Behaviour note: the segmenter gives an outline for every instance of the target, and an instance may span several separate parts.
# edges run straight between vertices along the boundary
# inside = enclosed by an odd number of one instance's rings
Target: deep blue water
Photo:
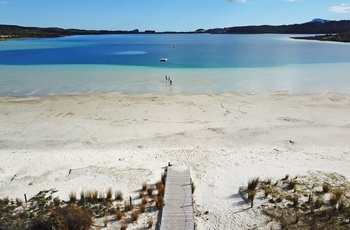
[[[281,90],[297,93],[350,92],[350,44],[299,40],[290,39],[288,35],[219,35],[197,34],[175,34],[143,35],[104,35],[78,36],[44,39],[24,39],[0,41],[0,96],[25,96],[32,95],[36,96],[59,95],[82,93],[116,92],[137,94],[142,93],[212,93],[216,94],[225,93],[273,91]],[[171,76],[174,84],[171,88],[164,80],[165,75]],[[168,62],[160,62],[160,58],[168,58]]]
[[[107,35],[77,36],[47,39],[8,40],[0,42],[0,64],[11,65],[93,64],[121,65],[175,68],[221,68],[244,67],[273,67],[294,64],[306,64],[329,63],[350,62],[350,45],[321,42],[302,41],[289,39],[287,35],[219,35],[197,34],[165,34],[163,35]],[[159,62],[160,58],[169,58],[167,63]]]

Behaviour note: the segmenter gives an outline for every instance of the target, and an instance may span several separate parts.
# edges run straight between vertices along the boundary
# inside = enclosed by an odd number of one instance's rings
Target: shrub
[[[324,193],[327,193],[331,191],[331,185],[329,183],[325,182],[324,182],[322,186],[322,189]]]
[[[152,202],[150,203],[154,203],[157,204],[158,200],[158,196],[154,196],[152,199]]]
[[[83,190],[80,192],[80,197],[81,201],[84,201],[85,199],[85,194]]]
[[[293,198],[293,206],[297,207],[299,203],[299,196],[297,195],[296,194]]]
[[[103,220],[104,224],[104,227],[107,227],[108,223],[108,219],[106,214],[104,217],[104,222]]]
[[[156,202],[156,206],[159,211],[163,206],[164,204],[164,199],[162,197],[158,196],[158,198]]]
[[[281,179],[283,180],[287,180],[289,178],[289,174],[286,174],[284,178]]]
[[[149,202],[147,200],[146,197],[143,197],[141,201],[142,204],[145,205]]]
[[[116,219],[121,220],[123,216],[124,215],[122,211],[118,210],[115,212],[115,215]]]
[[[53,201],[54,201],[54,204],[56,207],[59,206],[61,202],[59,198],[57,197],[55,197]]]
[[[49,219],[49,223],[52,228],[56,229],[60,229],[62,225],[66,227],[64,229],[74,230],[72,229],[80,229],[84,230],[90,228],[92,224],[92,218],[90,214],[86,211],[82,210],[79,206],[69,205],[62,208],[60,207],[56,207],[51,214]]]
[[[124,204],[124,210],[127,212],[133,210],[134,206],[133,208],[133,204],[130,204],[126,202]]]
[[[99,194],[97,190],[96,190],[91,193],[92,195],[92,200],[93,202],[97,202],[98,200]]]
[[[343,191],[343,190],[339,188],[335,190],[334,193],[338,201],[339,201],[344,192]]]
[[[139,217],[139,213],[140,215],[139,211],[133,211],[131,214],[131,218],[132,222],[135,222],[136,220],[136,223]]]
[[[146,190],[148,186],[146,182],[145,181],[142,185],[142,189],[140,190],[145,191],[146,191]]]
[[[157,185],[158,195],[164,197],[165,189],[164,184],[161,182],[157,182],[156,187]]]
[[[154,188],[152,187],[148,187],[147,190],[147,194],[150,196],[152,196]]]
[[[128,223],[127,222],[123,222],[121,226],[120,230],[126,230],[128,227]]]
[[[154,218],[150,217],[147,222],[148,226],[148,228],[152,228],[153,224],[153,219]]]
[[[17,198],[16,197],[16,202],[17,206],[22,206],[23,202],[21,199]]]
[[[139,207],[140,208],[140,212],[143,213],[144,213],[146,209],[146,205],[142,203],[141,203]]]
[[[112,190],[112,189],[113,188],[109,187],[106,193],[106,196],[107,200],[111,200],[112,198],[112,193],[113,195]]]
[[[264,193],[265,197],[267,197],[270,193],[271,195],[271,191],[272,192],[270,187],[268,185],[266,188],[265,186]]]
[[[75,192],[71,192],[69,195],[70,204],[71,203],[75,203],[77,199],[76,197],[76,193]]]
[[[315,204],[315,208],[317,209],[321,208],[324,203],[324,201],[323,197],[320,196],[316,199]]]
[[[139,197],[142,199],[145,195],[144,191],[140,191],[139,193]]]
[[[259,181],[259,177],[253,179],[250,179],[248,182],[248,191],[255,191],[258,185]]]
[[[293,179],[291,180],[289,180],[288,185],[288,189],[290,190],[295,189],[297,184],[297,180]]]
[[[116,190],[115,196],[115,200],[120,201],[124,200],[123,199],[123,194],[119,189],[117,192]]]

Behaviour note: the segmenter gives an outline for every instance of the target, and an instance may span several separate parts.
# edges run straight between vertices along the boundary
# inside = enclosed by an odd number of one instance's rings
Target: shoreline
[[[226,93],[236,94],[241,93],[255,93],[281,91],[287,91],[292,94],[337,93],[350,92],[350,80],[348,76],[350,69],[348,63],[330,63],[326,64],[319,64],[290,65],[277,67],[241,68],[182,69],[121,66],[89,65],[66,65],[28,66],[12,66],[2,65],[0,92],[0,96],[48,96],[93,93],[110,93],[117,92],[129,95],[138,94],[204,94],[208,93],[218,95]],[[173,83],[172,89],[165,81],[165,76],[171,76]]]
[[[243,230],[257,226],[262,229],[266,229],[266,217],[257,209],[248,209],[249,205],[244,203],[238,193],[238,188],[254,177],[278,179],[288,174],[294,176],[320,172],[337,173],[350,179],[350,145],[348,141],[350,134],[350,93],[309,94],[303,95],[280,91],[254,94],[197,94],[193,95],[173,94],[146,94],[128,95],[116,93],[57,96],[46,98],[0,98],[0,123],[5,124],[0,131],[0,197],[21,198],[25,192],[30,197],[42,190],[56,188],[61,199],[67,199],[70,192],[75,191],[78,195],[81,190],[96,189],[104,192],[109,186],[133,197],[138,196],[138,190],[143,182],[153,183],[158,180],[164,166],[170,162],[175,165],[189,165],[196,188],[194,195],[196,213],[210,212],[208,216],[196,215],[196,222],[199,229],[228,229],[233,226],[240,226]]]

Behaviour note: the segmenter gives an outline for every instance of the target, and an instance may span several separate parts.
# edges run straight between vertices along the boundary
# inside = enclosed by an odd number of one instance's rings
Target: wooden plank
[[[194,230],[194,218],[193,211],[192,194],[192,190],[190,170],[187,166],[169,166],[167,169],[166,188],[165,186],[164,204],[160,229],[163,230]]]

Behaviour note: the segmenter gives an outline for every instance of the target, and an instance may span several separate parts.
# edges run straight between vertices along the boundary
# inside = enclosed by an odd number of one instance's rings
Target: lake
[[[119,92],[128,94],[151,93],[182,93],[187,94],[210,93],[214,94],[229,93],[250,93],[270,91],[287,91],[291,93],[307,93],[350,92],[350,44],[289,39],[290,35],[265,34],[261,35],[221,35],[199,34],[134,34],[132,35],[91,35],[56,38],[7,40],[0,42],[0,96],[42,96],[84,93]],[[172,88],[165,80],[165,76],[170,76],[173,82]],[[168,62],[161,62],[160,58],[167,58]]]

